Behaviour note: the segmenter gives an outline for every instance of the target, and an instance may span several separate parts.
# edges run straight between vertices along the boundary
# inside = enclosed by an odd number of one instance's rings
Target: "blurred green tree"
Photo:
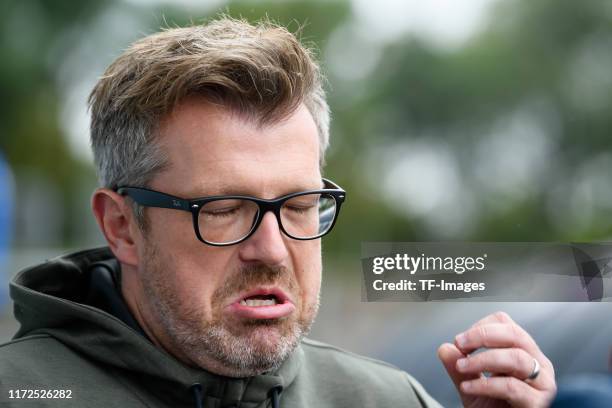
[[[329,95],[333,114],[332,143],[326,173],[348,190],[348,201],[335,233],[326,239],[326,251],[338,254],[358,254],[361,240],[404,241],[446,239],[523,241],[608,239],[612,231],[612,191],[604,174],[612,169],[611,138],[612,69],[612,6],[600,0],[499,1],[487,19],[487,25],[462,46],[443,50],[414,35],[406,35],[385,43],[344,39],[362,54],[331,69],[338,49],[330,46],[340,31],[361,25],[349,1],[230,2],[222,8],[197,14],[177,5],[129,5],[120,2],[27,0],[2,3],[6,23],[0,47],[4,62],[0,68],[0,82],[3,92],[0,114],[0,147],[17,173],[31,167],[46,175],[65,194],[66,214],[71,214],[71,203],[85,200],[75,186],[82,177],[93,178],[92,167],[69,153],[59,120],[60,100],[57,79],[58,66],[71,44],[64,39],[71,30],[83,30],[104,11],[121,4],[120,12],[138,15],[152,31],[163,25],[198,23],[221,12],[255,21],[266,16],[300,32],[301,38],[319,49],[323,68],[329,75]],[[401,167],[402,163],[418,158],[421,152],[432,152],[430,167]],[[79,242],[71,224],[81,222],[67,216],[63,244]],[[415,206],[414,199],[424,184],[431,199]],[[353,79],[342,70],[361,68],[366,74]],[[380,56],[371,69],[364,68],[372,55]],[[448,176],[445,183],[438,182],[440,174]]]

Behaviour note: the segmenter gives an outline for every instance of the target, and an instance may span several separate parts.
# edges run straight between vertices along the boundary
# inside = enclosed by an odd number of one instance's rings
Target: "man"
[[[110,247],[73,254],[21,272],[11,286],[16,316],[22,325],[14,340],[0,348],[0,361],[4,398],[18,406],[15,390],[62,390],[60,397],[35,400],[50,406],[251,407],[434,407],[439,406],[412,377],[394,367],[303,338],[317,314],[322,267],[320,237],[332,230],[346,194],[338,185],[322,178],[321,167],[328,142],[329,116],[319,70],[309,51],[284,29],[265,23],[256,26],[225,18],[203,26],[168,30],[137,41],[107,69],[91,94],[91,139],[101,184],[91,199],[94,215]],[[490,315],[438,351],[466,406],[547,406],[555,391],[553,367],[528,334],[503,314]],[[472,357],[465,356],[483,346],[491,349]],[[480,374],[486,371],[500,374],[487,379]]]

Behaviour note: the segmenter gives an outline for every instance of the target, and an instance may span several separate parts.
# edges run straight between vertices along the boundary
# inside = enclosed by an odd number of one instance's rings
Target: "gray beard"
[[[302,319],[249,320],[243,321],[238,334],[234,333],[231,326],[221,318],[207,321],[202,312],[183,304],[173,288],[173,284],[166,278],[168,272],[162,266],[155,250],[148,247],[146,251],[142,282],[152,313],[154,313],[172,345],[198,367],[230,377],[248,377],[275,370],[286,360],[299,344],[303,337],[308,334],[318,311],[319,299],[310,306]],[[212,302],[225,298],[229,292],[234,293],[256,283],[269,283],[288,278],[291,274],[284,268],[270,268],[263,266],[250,266],[242,269],[235,276],[242,277],[238,281],[231,279],[213,295]],[[259,331],[276,327],[279,335],[264,337]],[[288,286],[296,287],[294,282],[290,282]],[[271,344],[273,337],[278,339]],[[221,371],[214,367],[223,367]]]
[[[224,327],[219,324],[205,328],[200,335],[193,335],[191,328],[174,328],[171,336],[173,340],[192,361],[202,368],[206,368],[206,362],[212,358],[225,367],[224,375],[235,377],[247,377],[256,375],[266,372],[274,371],[285,361],[298,345],[305,334],[301,327],[297,326],[290,336],[282,336],[273,349],[260,347],[248,338],[235,336]]]

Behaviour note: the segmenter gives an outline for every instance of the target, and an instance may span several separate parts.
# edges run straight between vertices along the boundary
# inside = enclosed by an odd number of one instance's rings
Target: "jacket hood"
[[[175,395],[177,401],[198,400],[200,391],[206,408],[208,400],[212,406],[238,404],[242,407],[254,407],[269,399],[277,399],[278,393],[291,384],[297,375],[304,358],[302,348],[298,347],[279,369],[272,373],[246,378],[231,378],[215,375],[204,370],[187,366],[156,346],[135,329],[113,315],[90,304],[89,288],[97,270],[94,266],[104,262],[117,262],[108,248],[97,248],[52,259],[40,265],[26,269],[17,274],[10,284],[10,291],[14,304],[15,315],[21,326],[14,339],[37,334],[50,335],[87,359],[128,372],[132,378],[140,378],[147,383],[150,389],[163,394]]]

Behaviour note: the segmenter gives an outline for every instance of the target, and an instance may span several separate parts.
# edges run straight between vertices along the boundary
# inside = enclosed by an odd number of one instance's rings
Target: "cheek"
[[[175,210],[154,208],[147,208],[145,213],[148,227],[147,238],[152,241],[161,249],[167,249],[167,253],[178,253],[178,251],[192,250],[197,244],[201,244],[196,237],[193,226],[192,216],[189,212]]]
[[[210,311],[210,301],[214,292],[224,281],[226,272],[231,270],[232,251],[236,251],[232,247],[220,248],[209,246],[196,239],[191,222],[170,222],[162,217],[158,220],[151,221],[148,239],[154,242],[165,268],[163,272],[167,279],[171,279],[178,296],[188,305]]]
[[[293,253],[295,270],[297,273],[297,278],[300,285],[303,297],[311,301],[317,297],[320,289],[322,269],[321,252],[320,240],[303,242],[309,245],[302,247],[298,247]]]

